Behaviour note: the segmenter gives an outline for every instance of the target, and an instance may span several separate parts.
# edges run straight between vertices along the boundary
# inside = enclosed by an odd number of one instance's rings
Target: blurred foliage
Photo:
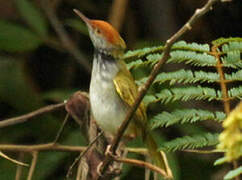
[[[242,132],[241,134],[242,126],[242,101],[228,116],[224,121],[223,123],[224,131],[220,134],[219,139],[220,143],[217,148],[226,151],[225,156],[227,160],[227,161],[231,162],[233,160],[240,159],[238,158],[242,157]]]
[[[68,98],[73,92],[79,89],[88,91],[90,76],[69,53],[65,48],[52,26],[44,6],[50,6],[60,20],[71,39],[78,45],[80,52],[87,62],[91,60],[93,51],[85,26],[73,12],[73,8],[79,9],[89,17],[107,19],[113,1],[109,0],[104,1],[84,0],[80,1],[74,0],[50,1],[53,3],[43,5],[40,0],[12,0],[8,1],[0,0],[0,116],[0,120],[26,113],[51,103],[56,103]],[[151,52],[158,52],[162,50],[161,44],[184,23],[193,12],[196,7],[201,7],[205,0],[196,1],[190,0],[156,1],[140,0],[129,2],[121,33],[131,49],[147,46],[158,45]],[[184,40],[201,43],[209,42],[220,37],[233,37],[241,35],[242,28],[241,21],[242,13],[240,0],[235,0],[231,3],[218,7],[194,26],[193,30],[184,36]],[[0,144],[35,144],[52,142],[65,115],[64,110],[34,118],[29,122],[0,129]],[[183,152],[169,153],[169,159],[176,179],[194,179],[194,173],[197,179],[221,179],[221,173],[218,168],[211,165],[218,155],[189,155]],[[41,152],[34,175],[34,179],[64,179],[69,167],[77,155],[73,153],[55,152]],[[157,131],[157,139],[161,142],[167,141],[178,136],[192,135],[209,131],[218,132],[221,128],[216,123],[208,121],[194,124],[177,125]],[[80,145],[86,145],[85,141],[80,133],[79,126],[70,120],[66,126],[60,140],[61,144]],[[16,165],[0,157],[0,179],[11,180],[15,178]],[[122,175],[122,179],[139,179],[143,177],[143,169],[132,167],[126,165]],[[153,104],[149,106],[150,117],[154,117],[157,112],[171,108],[179,108],[185,104],[176,102],[165,106],[160,104],[158,106]],[[149,73],[150,69],[143,65],[133,71],[136,78],[140,79]],[[213,101],[205,107],[210,111],[221,109],[221,105]],[[178,69],[179,65],[174,64],[163,67],[164,72]],[[204,102],[194,103],[186,102],[187,108],[204,106]],[[130,146],[143,147],[142,143],[138,139],[129,143]],[[125,54],[130,58],[137,57],[138,50]],[[32,158],[29,154],[25,154],[23,162],[30,163]],[[197,52],[208,51],[206,46],[198,46]],[[155,56],[150,56],[146,63],[153,65]],[[229,60],[238,58],[238,53],[228,55]],[[145,54],[143,50],[144,55],[139,55],[140,61],[131,61],[137,64],[143,60]],[[155,83],[150,92],[156,92],[159,88]],[[10,157],[18,159],[19,154],[9,153]],[[223,115],[211,114],[219,120]],[[24,168],[23,177],[27,174],[29,168]],[[134,158],[144,158],[133,154],[129,155]],[[160,79],[158,84],[162,81],[169,81],[169,79]],[[224,47],[224,51],[228,48],[233,48],[236,44],[231,47]],[[169,86],[163,83],[162,88]],[[194,78],[199,79],[196,75],[189,78]],[[210,60],[209,58],[205,58],[206,62]],[[185,42],[180,42],[181,47]],[[233,173],[237,174],[240,169]],[[129,63],[130,67],[135,66]]]

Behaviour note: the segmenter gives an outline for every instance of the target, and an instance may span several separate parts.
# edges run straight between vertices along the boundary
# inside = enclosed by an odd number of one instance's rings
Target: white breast
[[[90,89],[90,99],[92,112],[95,119],[97,123],[104,131],[112,134],[116,133],[119,127],[125,118],[127,110],[127,107],[126,107],[117,93],[114,85],[113,80],[119,70],[118,66],[116,61],[109,61],[103,62],[103,60],[99,60],[100,56],[96,56],[98,57],[94,58],[92,74]]]

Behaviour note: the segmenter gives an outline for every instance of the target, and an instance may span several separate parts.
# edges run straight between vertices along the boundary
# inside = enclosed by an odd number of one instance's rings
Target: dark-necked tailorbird
[[[117,31],[107,22],[100,20],[92,20],[83,15],[79,10],[74,10],[86,24],[88,28],[89,34],[95,50],[94,54],[89,96],[90,94],[91,111],[99,127],[107,134],[115,136],[119,128],[124,120],[129,109],[134,102],[138,94],[138,89],[132,76],[125,64],[122,57],[126,48],[126,44]],[[137,136],[142,136],[152,158],[157,166],[163,169],[166,174],[171,177],[170,169],[167,164],[166,157],[164,153],[157,151],[157,145],[150,132],[147,128],[147,120],[146,109],[143,103],[141,103],[128,127],[124,133],[124,137],[133,138]]]

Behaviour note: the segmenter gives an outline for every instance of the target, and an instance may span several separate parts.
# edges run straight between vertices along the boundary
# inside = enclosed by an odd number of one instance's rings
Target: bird
[[[94,53],[91,77],[89,92],[91,108],[91,111],[98,126],[107,134],[113,137],[117,134],[118,130],[125,118],[128,111],[135,101],[135,100],[138,95],[139,91],[134,79],[129,70],[128,70],[122,57],[126,48],[126,43],[112,25],[105,21],[101,20],[93,20],[88,18],[82,13],[75,8],[74,11],[84,22],[87,26],[90,38],[94,47]],[[172,176],[167,161],[166,155],[162,152],[157,151],[158,146],[147,126],[147,119],[146,108],[143,102],[142,102],[137,109],[132,120],[131,121],[124,134],[124,138],[128,139],[132,139],[138,136],[141,136],[148,149],[149,153],[155,164],[163,170],[168,176]]]

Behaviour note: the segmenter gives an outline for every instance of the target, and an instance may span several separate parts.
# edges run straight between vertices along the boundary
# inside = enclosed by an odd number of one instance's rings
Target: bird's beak
[[[89,28],[90,26],[91,22],[90,24],[91,20],[88,18],[82,13],[78,10],[77,9],[73,9],[74,12],[86,23]]]

